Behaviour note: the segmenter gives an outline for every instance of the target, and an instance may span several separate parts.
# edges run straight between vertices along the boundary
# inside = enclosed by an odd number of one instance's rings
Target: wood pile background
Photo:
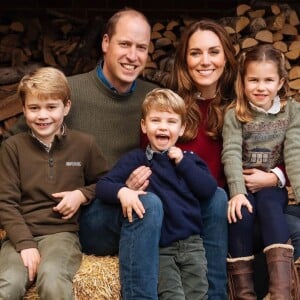
[[[101,35],[105,21],[99,16],[90,20],[86,20],[59,13],[48,9],[44,14],[38,17],[24,17],[16,16],[1,18],[0,25],[0,136],[7,129],[15,123],[16,119],[22,108],[15,94],[17,85],[22,76],[32,69],[45,65],[57,67],[69,75],[87,72],[95,66],[101,56]],[[289,72],[289,84],[292,95],[299,99],[300,83],[300,27],[299,14],[287,4],[279,4],[261,1],[259,7],[254,7],[244,4],[237,6],[235,15],[215,20],[225,27],[231,38],[237,55],[242,51],[259,43],[270,43],[283,52],[286,58],[286,66]],[[184,17],[176,19],[153,23],[147,66],[142,75],[146,80],[155,82],[164,86],[173,63],[173,55],[182,31],[187,24],[194,20]]]

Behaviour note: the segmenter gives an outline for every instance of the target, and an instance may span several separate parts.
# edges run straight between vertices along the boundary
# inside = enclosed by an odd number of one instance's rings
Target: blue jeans
[[[201,202],[202,215],[203,221],[203,239],[208,268],[208,280],[209,284],[208,297],[209,300],[227,300],[227,276],[226,261],[228,250],[228,236],[227,213],[228,198],[226,193],[223,189],[219,188],[211,199]]]
[[[285,215],[288,226],[293,247],[294,247],[294,259],[297,260],[300,256],[300,205],[288,205],[285,211]]]
[[[133,213],[133,222],[129,223],[127,218],[122,217],[121,205],[106,204],[102,203],[99,199],[95,199],[91,204],[82,208],[80,218],[80,225],[79,236],[83,251],[87,254],[93,254],[101,256],[119,254],[120,272],[120,276],[123,300],[138,300],[147,299],[158,300],[157,289],[158,281],[159,243],[163,213],[163,209],[160,199],[152,193],[149,192],[145,195],[141,195],[140,198],[146,211],[142,220]]]

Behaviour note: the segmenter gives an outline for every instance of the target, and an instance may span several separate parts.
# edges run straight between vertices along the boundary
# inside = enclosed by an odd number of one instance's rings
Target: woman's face
[[[186,56],[187,65],[189,74],[196,85],[198,90],[200,91],[203,97],[212,97],[215,95],[218,81],[222,74],[223,73],[226,61],[224,50],[220,40],[218,36],[214,32],[207,30],[198,30],[191,35],[188,44]]]

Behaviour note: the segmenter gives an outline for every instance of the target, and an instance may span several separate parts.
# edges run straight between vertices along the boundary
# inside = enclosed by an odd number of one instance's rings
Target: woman
[[[174,67],[170,80],[170,87],[178,93],[185,100],[188,110],[187,125],[185,135],[178,146],[185,150],[192,150],[206,161],[211,172],[217,180],[220,187],[225,188],[225,181],[221,159],[222,141],[221,136],[224,112],[230,101],[234,98],[233,91],[234,82],[237,71],[237,67],[234,50],[230,38],[225,29],[214,21],[206,19],[194,22],[185,28],[175,54]],[[227,299],[227,283],[226,268],[227,246],[227,196],[223,189],[219,188],[217,194],[203,205],[203,217],[204,227],[203,239],[208,263],[209,299]]]
[[[203,207],[204,233],[203,238],[208,264],[209,299],[227,299],[226,275],[227,239],[227,198],[221,188],[226,188],[225,178],[221,161],[223,120],[226,108],[234,98],[234,83],[237,72],[237,64],[231,40],[225,29],[213,20],[206,19],[190,23],[183,33],[175,54],[174,67],[172,71],[169,86],[185,99],[188,110],[188,117],[185,136],[178,146],[184,149],[193,151],[206,161],[210,170],[217,180],[220,188],[218,194]],[[264,187],[276,186],[278,183],[285,184],[285,178],[280,168],[275,168],[273,172],[267,173],[254,168],[245,171],[244,178],[247,187],[252,193]]]

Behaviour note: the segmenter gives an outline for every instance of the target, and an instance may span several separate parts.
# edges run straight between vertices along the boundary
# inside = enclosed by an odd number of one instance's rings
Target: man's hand
[[[145,166],[140,166],[132,172],[126,182],[127,187],[133,190],[136,190],[145,191],[149,184],[149,178],[152,173],[150,168]]]
[[[40,261],[40,255],[38,249],[34,248],[27,248],[29,249],[25,249],[21,250],[20,254],[23,261],[24,266],[27,267],[28,271],[29,281],[33,282],[36,276],[37,272],[37,271]]]
[[[63,215],[62,219],[70,219],[78,210],[81,205],[87,201],[86,197],[83,194],[80,190],[76,190],[72,191],[68,191],[57,193],[52,194],[53,197],[57,198],[61,198],[61,200],[58,205],[57,205],[52,209],[57,212],[58,212]]]
[[[133,209],[139,218],[143,218],[143,216],[145,212],[145,210],[142,203],[139,198],[139,195],[143,195],[147,193],[143,191],[135,191],[130,189],[126,187],[124,187],[119,190],[118,195],[122,207],[123,215],[124,217],[128,217],[128,221],[130,222],[134,221],[132,216],[133,212]]]
[[[228,214],[227,212],[228,221],[231,225],[231,223],[235,223],[237,222],[237,218],[239,219],[243,219],[242,218],[241,210],[242,206],[246,206],[249,212],[252,213],[253,211],[253,209],[251,204],[244,194],[239,194],[233,197],[232,197],[228,203]]]

